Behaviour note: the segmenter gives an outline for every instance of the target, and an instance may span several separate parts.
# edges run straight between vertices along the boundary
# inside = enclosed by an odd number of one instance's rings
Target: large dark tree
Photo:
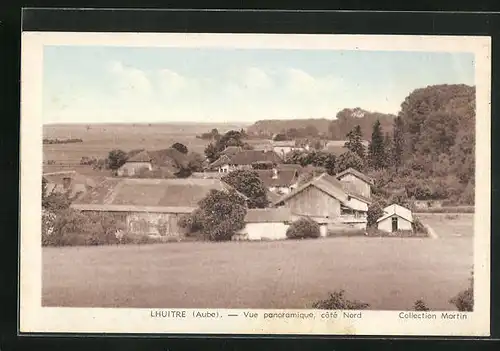
[[[364,164],[363,159],[361,159],[358,155],[351,151],[346,151],[346,152],[342,154],[336,159],[335,172],[335,173],[339,173],[349,168],[352,168],[362,172],[364,168]]]
[[[223,241],[230,240],[236,232],[244,227],[244,219],[246,215],[246,209],[244,199],[234,191],[229,192],[216,190],[212,190],[204,199],[200,201],[199,208],[199,216],[203,233],[212,241]]]
[[[386,155],[385,150],[384,139],[379,121],[377,120],[374,124],[371,139],[369,146],[368,158],[369,164],[372,168],[377,169],[384,168],[386,164]]]
[[[188,153],[188,149],[184,144],[177,142],[176,141],[171,147],[184,154],[186,154]]]
[[[345,146],[346,148],[357,155],[362,159],[364,159],[365,155],[365,148],[363,144],[362,134],[360,125],[357,125],[346,135],[347,139]]]
[[[232,172],[231,172],[222,178],[223,181],[230,185],[244,195],[248,197],[248,208],[264,208],[268,206],[269,202],[267,198],[267,192],[265,186],[256,171],[244,170],[237,170]]]
[[[108,155],[108,167],[112,170],[116,170],[126,163],[128,157],[126,152],[122,150],[118,149],[117,149],[110,151]]]
[[[397,169],[401,166],[403,162],[403,154],[405,149],[404,128],[403,119],[399,116],[395,118],[393,126],[393,134],[391,158],[392,163]]]

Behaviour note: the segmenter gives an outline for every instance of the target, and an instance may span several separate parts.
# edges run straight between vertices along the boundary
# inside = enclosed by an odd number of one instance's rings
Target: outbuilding
[[[405,231],[409,231],[413,230],[413,218],[411,210],[397,204],[393,204],[384,208],[384,215],[380,217],[377,221],[377,228],[382,231],[388,232]]]
[[[285,208],[266,208],[262,209],[248,209],[245,218],[245,227],[242,229],[234,236],[234,240],[275,240],[286,239],[286,232],[290,224],[291,215],[289,210]]]

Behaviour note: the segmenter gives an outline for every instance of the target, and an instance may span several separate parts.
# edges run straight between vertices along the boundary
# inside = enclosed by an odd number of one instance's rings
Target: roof
[[[144,150],[140,152],[131,157],[126,161],[128,162],[151,162],[152,160],[151,156],[149,154],[146,150]]]
[[[266,187],[271,187],[290,186],[297,182],[298,172],[294,169],[277,169],[277,178],[273,178],[274,170],[270,169],[265,170],[256,170],[257,173],[262,181]]]
[[[187,156],[176,149],[172,148],[166,148],[168,149],[163,149],[151,151],[147,152],[151,157],[154,163],[159,166],[170,166],[173,162],[177,166],[187,166],[188,161]]]
[[[229,164],[231,159],[228,155],[222,154],[217,160],[210,164],[211,169],[212,168],[215,167],[219,167],[225,165],[225,164]]]
[[[43,178],[49,183],[59,184],[63,184],[65,178],[70,178],[74,184],[84,184],[90,187],[94,187],[97,185],[97,181],[95,181],[91,178],[80,174],[73,170],[71,171],[62,171],[46,173],[43,174]]]
[[[282,163],[282,159],[273,151],[257,150],[245,150],[236,154],[230,159],[230,163],[236,165],[250,165],[257,162],[263,162]]]
[[[267,199],[268,199],[270,203],[275,203],[275,201],[279,200],[281,196],[267,189],[266,190]]]
[[[277,200],[273,203],[276,204],[287,200],[290,198],[295,196],[307,188],[313,186],[344,203],[348,203],[348,195],[343,189],[341,182],[326,173],[321,174],[321,175],[314,178],[310,181],[302,185],[296,189]]]
[[[299,164],[278,164],[277,167],[279,169],[287,170],[288,169],[292,169],[297,170],[299,171],[303,169],[305,167],[303,167]]]
[[[228,173],[216,172],[193,172],[191,175],[192,178],[203,179],[220,179],[225,175]]]
[[[216,179],[196,179],[192,178],[178,179],[160,179],[108,178],[97,187],[88,192],[73,203],[73,207],[85,209],[93,208],[98,211],[116,211],[120,209],[127,209],[127,211],[143,211],[145,207],[151,212],[161,212],[169,208],[168,212],[188,212],[197,208],[198,202],[204,198],[211,190],[228,190],[232,188],[220,180]]]
[[[382,210],[386,213],[376,221],[379,222],[395,215],[404,219],[410,222],[413,222],[413,218],[411,210],[408,209],[402,206],[395,204],[391,204],[393,205],[388,206]]]
[[[273,141],[272,144],[273,147],[296,147],[296,143],[295,140],[286,140],[284,141]]]
[[[239,152],[243,151],[242,147],[238,146],[228,146],[220,153],[226,155],[231,156]]]
[[[289,209],[285,208],[265,208],[263,209],[248,209],[244,221],[247,223],[260,223],[281,222],[285,222],[291,220],[291,215]]]
[[[337,174],[336,177],[338,179],[342,178],[344,175],[351,174],[362,180],[371,185],[373,185],[373,179],[360,172],[353,168],[349,168]]]

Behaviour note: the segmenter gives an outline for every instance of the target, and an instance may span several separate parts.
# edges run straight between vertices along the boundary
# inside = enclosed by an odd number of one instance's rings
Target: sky
[[[355,51],[327,50],[183,48],[81,46],[45,46],[44,51],[43,84],[43,123],[109,123],[228,122],[249,123],[264,119],[333,118],[341,109],[359,107],[366,110],[387,113],[397,113],[406,96],[415,89],[436,84],[462,84],[474,85],[474,57],[472,53]]]

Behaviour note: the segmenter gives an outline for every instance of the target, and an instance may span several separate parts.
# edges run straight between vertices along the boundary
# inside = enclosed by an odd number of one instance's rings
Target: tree
[[[191,171],[192,172],[202,172],[203,170],[203,162],[204,162],[203,158],[200,154],[195,152],[191,152],[188,157],[188,167]]]
[[[127,156],[126,152],[123,152],[125,151],[119,149],[115,149],[115,150],[110,151],[108,155],[108,167],[112,170],[116,170],[126,163],[128,157]]]
[[[246,213],[245,200],[238,194],[234,191],[227,192],[227,191],[212,190],[204,199],[200,201],[199,208],[199,215],[203,233],[212,241],[221,241],[230,240],[236,232],[244,227],[244,220]]]
[[[218,159],[219,155],[219,151],[218,153],[216,146],[212,143],[209,143],[206,147],[204,151],[205,155],[210,162],[210,163],[214,162]]]
[[[403,119],[399,116],[395,118],[393,126],[392,154],[391,157],[392,164],[397,168],[401,167],[403,163],[403,153],[405,148],[404,129]]]
[[[188,149],[184,144],[177,142],[171,146],[171,148],[175,149],[180,152],[184,154],[186,154],[188,153]]]
[[[379,121],[374,122],[372,134],[371,141],[369,145],[368,160],[371,167],[375,169],[380,169],[385,167],[386,161],[386,156],[384,146],[384,139]]]
[[[244,195],[248,197],[248,208],[264,208],[268,206],[269,202],[267,198],[267,193],[266,188],[256,171],[244,170],[238,170],[231,172],[222,178],[222,180]]]
[[[364,165],[363,160],[355,153],[351,151],[346,151],[346,152],[340,155],[336,160],[335,169],[335,173],[339,173],[349,168],[352,168],[357,170],[361,172],[363,171]]]
[[[347,140],[344,146],[349,150],[356,154],[357,155],[362,159],[364,159],[365,155],[365,148],[362,142],[362,134],[360,125],[356,125],[346,136]]]
[[[372,227],[376,225],[377,221],[384,213],[383,208],[380,203],[376,202],[373,202],[369,207],[367,213],[367,225],[368,227]]]

